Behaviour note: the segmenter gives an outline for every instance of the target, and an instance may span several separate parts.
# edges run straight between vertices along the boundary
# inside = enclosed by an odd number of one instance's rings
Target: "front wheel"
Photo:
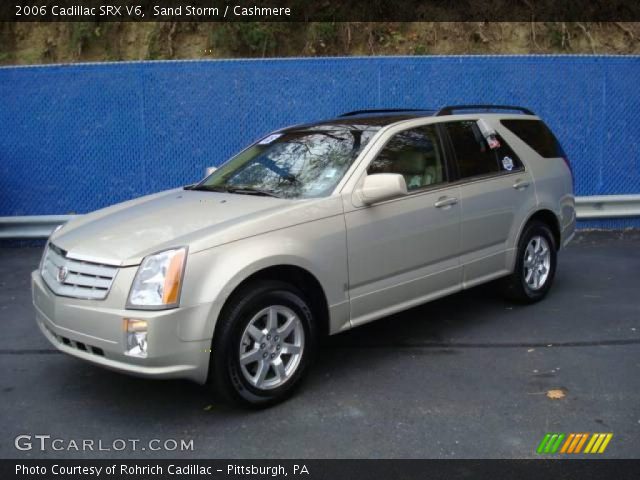
[[[316,331],[312,312],[303,294],[291,285],[276,281],[263,281],[246,286],[232,298],[222,313],[212,347],[210,371],[210,383],[215,393],[232,403],[253,407],[263,407],[285,400],[300,383],[311,362],[316,346]]]
[[[507,298],[523,303],[534,303],[544,298],[550,289],[555,275],[557,260],[557,250],[553,234],[547,225],[541,222],[533,221],[526,226],[519,242],[514,272],[503,280],[503,290]]]

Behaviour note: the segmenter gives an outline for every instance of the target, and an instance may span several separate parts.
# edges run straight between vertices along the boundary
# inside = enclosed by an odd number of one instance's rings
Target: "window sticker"
[[[512,158],[508,156],[505,156],[502,160],[502,164],[504,169],[508,171],[511,171],[514,167],[514,163]]]
[[[491,136],[495,136],[496,133],[494,128],[489,125],[484,119],[479,119],[476,123],[482,134],[485,138],[487,138]]]
[[[483,136],[486,140],[490,149],[495,149],[500,148],[500,143],[497,138],[495,129],[488,124],[484,119],[479,119],[477,122],[478,127]]]
[[[275,133],[277,134],[272,134],[266,137],[258,142],[259,145],[267,145],[271,143],[281,137],[283,135],[280,133]]]
[[[487,141],[488,145],[490,149],[495,149],[500,148],[500,143],[498,139],[497,139],[495,135],[493,135],[489,137],[488,136]]]

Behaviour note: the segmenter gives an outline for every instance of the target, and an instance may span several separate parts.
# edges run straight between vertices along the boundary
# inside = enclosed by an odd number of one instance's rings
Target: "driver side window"
[[[412,191],[442,183],[446,180],[446,175],[443,156],[439,146],[438,137],[435,126],[429,125],[404,131],[397,134],[386,144],[376,158],[372,161],[367,170],[367,174],[386,173],[394,173],[403,175],[408,190]]]

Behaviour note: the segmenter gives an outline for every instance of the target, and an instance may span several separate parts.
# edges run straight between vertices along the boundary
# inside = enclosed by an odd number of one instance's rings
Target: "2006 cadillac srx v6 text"
[[[570,240],[575,228],[573,181],[568,161],[554,135],[536,115],[520,106],[448,106],[437,111],[375,110],[352,112],[331,120],[290,127],[272,133],[239,153],[197,184],[136,199],[78,217],[50,235],[39,269],[32,274],[33,299],[40,329],[50,342],[65,353],[122,372],[155,378],[186,378],[206,385],[226,400],[245,405],[264,406],[286,398],[300,382],[310,364],[319,339],[487,281],[497,280],[508,297],[524,303],[541,300],[552,286],[558,250]]]

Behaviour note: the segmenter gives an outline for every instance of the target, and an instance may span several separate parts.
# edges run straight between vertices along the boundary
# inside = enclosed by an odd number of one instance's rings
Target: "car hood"
[[[192,252],[244,237],[259,234],[270,229],[286,226],[284,211],[297,209],[310,200],[288,200],[269,197],[176,189],[118,204],[74,219],[51,237],[51,242],[68,252],[69,256],[76,259],[116,265],[136,265],[147,255],[168,248],[187,245]],[[279,222],[255,222],[268,216],[281,218]],[[295,214],[290,221],[294,221]]]

